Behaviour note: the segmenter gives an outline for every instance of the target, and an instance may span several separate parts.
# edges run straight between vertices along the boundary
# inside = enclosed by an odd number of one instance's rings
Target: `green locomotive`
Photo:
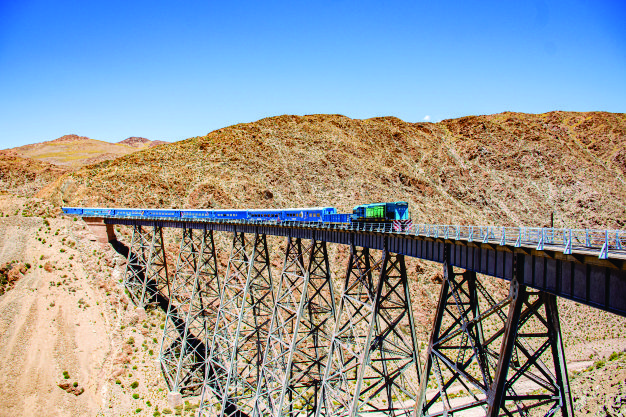
[[[352,220],[353,222],[374,223],[400,221],[409,220],[408,202],[404,202],[395,202],[377,203],[361,205],[354,207],[353,211]]]

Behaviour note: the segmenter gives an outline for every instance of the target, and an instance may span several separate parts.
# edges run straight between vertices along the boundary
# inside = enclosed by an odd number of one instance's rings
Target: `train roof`
[[[335,209],[335,207],[301,207],[297,208],[283,208],[278,210],[285,210],[294,211],[301,210],[299,211],[306,210],[318,210],[331,209]]]
[[[208,211],[227,212],[232,212],[236,211],[237,212],[246,211],[246,209],[180,209],[180,211]]]

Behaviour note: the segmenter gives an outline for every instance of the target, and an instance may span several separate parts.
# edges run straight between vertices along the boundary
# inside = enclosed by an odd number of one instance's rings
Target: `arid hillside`
[[[345,212],[357,204],[377,201],[406,200],[410,202],[413,219],[418,222],[493,224],[504,225],[547,225],[553,211],[556,227],[623,227],[626,216],[626,114],[552,112],[538,115],[511,113],[446,120],[438,123],[410,123],[391,117],[356,120],[339,115],[279,116],[220,129],[207,135],[149,149],[87,167],[68,174],[41,192],[41,196],[61,205],[169,207],[277,207],[333,205]]]
[[[15,153],[10,151],[0,151],[0,191],[18,195],[31,196],[46,185],[55,180],[68,171],[67,167],[61,167],[53,164],[19,156]]]
[[[11,149],[16,155],[75,169],[83,166],[117,158],[140,150],[166,143],[162,141],[151,141],[145,138],[131,137],[116,144],[75,135],[66,135],[55,140],[27,145]]]

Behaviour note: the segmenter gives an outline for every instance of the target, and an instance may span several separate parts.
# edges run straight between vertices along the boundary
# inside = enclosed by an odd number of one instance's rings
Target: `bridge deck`
[[[506,237],[507,229],[465,226],[450,226],[445,230],[446,226],[416,227],[414,232],[394,232],[389,225],[361,225],[358,229],[335,225],[291,223],[261,223],[187,220],[183,221],[163,218],[136,218],[102,217],[105,224],[157,226],[163,227],[209,229],[216,231],[256,233],[279,236],[289,236],[309,239],[314,236],[318,240],[347,245],[353,244],[374,249],[387,248],[392,252],[440,263],[444,261],[444,247],[449,244],[452,265],[469,270],[507,280],[513,279],[514,262],[518,263],[518,280],[528,286],[626,317],[626,253],[622,249],[620,236],[612,243],[602,244],[605,248],[600,247],[597,230],[588,234],[588,246],[564,242],[554,237],[570,235],[562,229],[523,229],[516,235],[510,231]]]

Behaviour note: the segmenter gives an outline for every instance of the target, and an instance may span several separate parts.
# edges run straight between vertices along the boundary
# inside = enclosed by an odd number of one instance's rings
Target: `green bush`
[[[135,381],[131,384],[131,388],[134,389],[136,389],[138,387],[139,383],[136,381]]]
[[[135,393],[132,397],[135,399],[139,399],[139,394]]]

